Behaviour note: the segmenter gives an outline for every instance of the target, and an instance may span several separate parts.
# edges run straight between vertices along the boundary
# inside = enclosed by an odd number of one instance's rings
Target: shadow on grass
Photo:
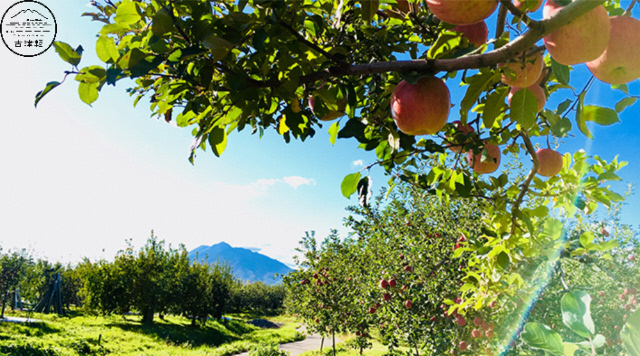
[[[46,334],[59,333],[61,330],[61,328],[55,326],[51,323],[43,322],[36,322],[14,323],[2,322],[0,325],[0,333],[5,332],[16,333],[23,334],[29,336],[41,336]]]
[[[242,339],[242,335],[253,332],[256,328],[241,321],[230,320],[225,323],[219,322],[209,322],[204,326],[194,327],[187,324],[160,322],[156,322],[151,325],[140,324],[139,322],[132,322],[112,323],[105,326],[119,328],[124,331],[133,332],[148,335],[173,345],[183,345],[187,344],[194,347],[205,346],[212,346],[216,347],[228,343]]]

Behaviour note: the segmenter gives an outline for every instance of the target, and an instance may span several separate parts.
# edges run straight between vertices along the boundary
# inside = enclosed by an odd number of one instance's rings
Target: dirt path
[[[319,350],[321,345],[322,339],[318,334],[314,334],[306,336],[305,340],[283,344],[280,345],[280,349],[284,350],[289,352],[290,356],[296,356],[310,350]],[[332,342],[331,338],[325,338],[324,343],[323,349],[330,348],[332,347]],[[247,356],[249,352],[245,352],[234,356]],[[336,336],[336,344],[342,341]],[[299,329],[301,332],[305,329]]]

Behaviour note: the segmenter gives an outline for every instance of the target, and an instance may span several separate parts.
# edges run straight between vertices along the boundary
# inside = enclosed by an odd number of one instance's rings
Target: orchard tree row
[[[33,309],[52,286],[57,274],[61,275],[61,303],[68,310],[73,307],[86,312],[96,312],[105,314],[133,312],[142,315],[142,323],[152,323],[156,313],[162,317],[167,314],[182,315],[190,319],[192,324],[205,323],[209,317],[219,319],[226,313],[255,311],[261,313],[282,311],[286,291],[283,285],[270,286],[262,282],[247,283],[234,277],[232,269],[224,263],[208,264],[190,260],[184,246],[174,249],[155,237],[152,233],[145,246],[137,252],[130,246],[117,254],[112,261],[102,260],[93,262],[87,258],[77,265],[64,266],[60,263],[53,264],[41,259],[36,261],[25,251],[7,253],[0,255],[0,290],[3,315],[6,307]],[[16,306],[15,300],[22,302]]]
[[[303,239],[298,260],[299,268],[284,279],[290,291],[287,303],[289,311],[299,316],[309,329],[328,337],[338,333],[352,333],[361,353],[375,338],[387,344],[391,353],[399,346],[407,347],[413,355],[546,355],[542,350],[558,355],[573,355],[578,348],[587,354],[620,355],[624,349],[623,340],[634,326],[624,327],[638,307],[640,271],[634,256],[640,251],[636,233],[618,221],[620,204],[615,204],[609,215],[598,220],[583,213],[571,220],[551,221],[544,227],[546,232],[557,236],[543,254],[512,262],[505,252],[495,255],[477,237],[484,227],[479,219],[489,203],[475,204],[470,199],[458,199],[445,203],[419,189],[403,184],[392,194],[387,202],[380,195],[369,208],[354,207],[346,225],[354,231],[350,237],[341,239],[334,233],[320,243],[312,234]],[[490,258],[497,258],[499,270],[491,277],[497,279],[503,274],[510,276],[502,287],[492,287],[501,292],[482,304],[474,300],[472,291],[480,278],[477,265]],[[638,346],[639,338],[633,333],[631,344]],[[567,315],[576,316],[572,324],[566,321]]]

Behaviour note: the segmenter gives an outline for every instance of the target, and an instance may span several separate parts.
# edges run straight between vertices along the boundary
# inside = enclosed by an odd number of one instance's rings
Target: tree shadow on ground
[[[134,332],[147,335],[163,341],[169,344],[180,345],[188,344],[194,347],[205,346],[217,346],[242,339],[242,335],[255,331],[257,328],[242,321],[230,320],[225,323],[214,321],[209,321],[206,325],[197,327],[191,326],[187,323],[178,323],[158,321],[150,325],[142,324],[139,322],[132,322],[112,323],[105,326],[119,328],[124,331]]]
[[[59,333],[62,329],[46,322],[26,322],[22,323],[0,322],[0,336],[5,333],[14,334],[19,333],[28,336],[41,336],[46,334]]]

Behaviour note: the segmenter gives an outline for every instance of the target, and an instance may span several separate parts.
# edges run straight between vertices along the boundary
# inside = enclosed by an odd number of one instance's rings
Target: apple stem
[[[519,9],[509,0],[500,0],[501,4],[510,12],[516,17],[520,18],[529,28],[534,29],[538,29],[540,26],[540,22],[530,19],[527,14]]]
[[[550,147],[549,136],[550,135],[546,135],[546,140],[548,149],[552,149]]]
[[[625,11],[622,16],[631,16],[631,11],[632,9],[635,5],[637,1],[638,0],[632,0],[630,5],[629,5]]]

